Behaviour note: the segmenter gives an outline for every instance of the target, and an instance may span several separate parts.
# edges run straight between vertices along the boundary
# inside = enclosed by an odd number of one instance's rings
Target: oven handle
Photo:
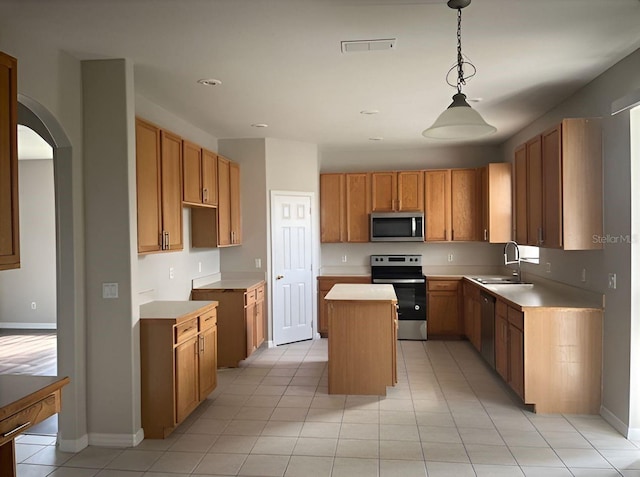
[[[378,284],[418,284],[427,282],[422,278],[418,278],[414,279],[373,279],[371,283]]]

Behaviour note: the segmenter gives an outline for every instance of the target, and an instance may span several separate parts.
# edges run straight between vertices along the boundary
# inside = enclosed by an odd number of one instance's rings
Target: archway
[[[57,283],[56,296],[57,304],[56,309],[58,320],[57,326],[58,374],[70,377],[71,382],[63,391],[62,411],[59,416],[59,439],[60,449],[64,451],[76,452],[87,446],[86,406],[85,329],[84,306],[83,263],[77,258],[82,256],[83,243],[82,234],[78,232],[82,216],[81,201],[73,196],[82,194],[82,189],[76,190],[73,178],[73,149],[71,143],[59,122],[46,108],[36,101],[24,95],[18,94],[18,123],[27,126],[39,134],[53,149],[54,182],[56,235],[56,275]]]

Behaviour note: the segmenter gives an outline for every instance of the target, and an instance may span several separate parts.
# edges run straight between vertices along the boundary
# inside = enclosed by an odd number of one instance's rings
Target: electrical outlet
[[[31,302],[31,308],[32,310],[36,310],[37,309],[37,305],[35,301],[33,302]]]
[[[610,289],[614,289],[614,291],[617,287],[617,278],[616,273],[609,273],[608,276],[608,288]]]
[[[454,261],[453,260],[453,253],[449,253],[447,257],[447,261],[450,262]]]
[[[200,262],[198,262],[198,272],[202,272],[202,263]]]
[[[546,273],[551,273],[551,264],[550,262],[546,262]]]
[[[581,278],[581,282],[586,282],[587,280],[587,273],[585,268],[582,269]]]
[[[174,267],[170,267],[169,270],[169,277],[170,279],[174,279]]]
[[[347,255],[343,255],[341,258],[342,262],[345,263],[347,262]]]
[[[261,267],[261,260],[260,258],[256,258],[255,261],[255,268],[256,268],[260,269]]]

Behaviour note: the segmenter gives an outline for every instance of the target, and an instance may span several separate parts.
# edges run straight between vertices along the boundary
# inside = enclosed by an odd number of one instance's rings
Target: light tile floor
[[[640,442],[627,441],[599,416],[536,415],[521,408],[468,342],[398,342],[399,383],[385,397],[327,395],[327,343],[324,339],[259,350],[239,368],[220,370],[218,389],[166,440],[146,440],[134,449],[87,448],[75,455],[58,451],[51,436],[22,436],[16,443],[19,477],[177,477],[219,475],[306,477],[412,476],[505,477],[517,476],[640,477]]]

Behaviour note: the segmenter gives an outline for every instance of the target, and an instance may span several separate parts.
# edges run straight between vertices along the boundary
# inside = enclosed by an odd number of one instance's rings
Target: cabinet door
[[[0,270],[20,268],[19,217],[17,138],[17,59],[0,52]]]
[[[346,209],[347,242],[369,242],[370,237],[369,230],[369,215],[371,211],[370,202],[370,179],[368,173],[350,173],[345,175],[346,197]]]
[[[254,302],[247,305],[245,309],[246,337],[246,357],[250,356],[256,349],[256,331],[255,327],[256,303]]]
[[[371,210],[374,212],[386,212],[398,210],[397,199],[397,181],[395,172],[375,172],[371,174],[371,183],[372,201]]]
[[[255,308],[254,329],[254,343],[255,349],[259,348],[266,339],[265,303],[263,299],[256,300]]]
[[[510,365],[509,384],[514,391],[524,400],[524,332],[510,323],[508,339],[509,343],[509,361]]]
[[[240,186],[240,168],[238,164],[230,161],[229,176],[230,212],[231,240],[232,245],[238,245],[242,243],[242,222],[241,209]]]
[[[468,241],[477,240],[479,229],[479,211],[477,207],[478,199],[478,186],[477,173],[475,169],[453,169],[451,172],[451,240],[458,241]]]
[[[198,373],[198,339],[195,337],[175,346],[175,368],[176,424],[183,421],[193,410],[199,404]]]
[[[543,213],[542,217],[543,223],[543,238],[542,246],[550,248],[562,248],[562,168],[561,145],[562,141],[561,132],[561,124],[557,126],[545,132],[542,136],[542,153]]]
[[[458,309],[459,299],[457,291],[428,291],[428,303],[427,336],[459,336],[461,332],[458,317]]]
[[[444,241],[449,240],[449,231],[451,227],[451,203],[450,170],[430,170],[425,172],[424,178],[425,182],[425,241]]]
[[[471,318],[471,336],[470,340],[476,349],[479,351],[481,350],[481,319],[482,305],[479,299],[473,299],[472,310],[473,310]]]
[[[320,211],[321,243],[337,243],[346,241],[345,232],[345,174],[320,174]]]
[[[218,155],[218,232],[218,246],[227,246],[231,244],[231,217],[230,194],[230,161]]]
[[[479,204],[480,234],[479,238],[481,241],[488,242],[490,229],[489,225],[489,173],[488,166],[486,166],[478,169],[477,176],[479,183],[480,200]]]
[[[138,245],[138,252],[143,253],[161,250],[162,246],[162,225],[160,155],[161,146],[160,139],[160,130],[156,126],[136,118],[136,171]]]
[[[402,171],[397,173],[397,185],[398,211],[424,211],[424,171]]]
[[[180,137],[165,131],[161,131],[161,164],[162,226],[163,233],[167,236],[164,249],[169,250],[183,250],[182,229],[182,141]]]
[[[526,145],[522,145],[515,151],[514,166],[515,174],[514,189],[515,205],[514,209],[515,215],[515,241],[520,244],[529,244],[528,234],[527,191],[527,149]]]
[[[540,246],[543,234],[542,212],[543,202],[542,192],[543,188],[542,165],[541,137],[538,136],[526,143],[527,171],[527,230],[528,244],[533,245]]]
[[[202,149],[197,145],[187,141],[183,141],[183,201],[192,204],[199,204],[203,203],[202,184],[201,178],[202,164]]]
[[[200,401],[204,400],[215,388],[217,384],[217,327],[214,326],[201,332],[199,336],[199,360],[198,364],[199,372],[199,397]]]
[[[217,155],[210,151],[203,149],[202,152],[202,165],[201,169],[203,204],[214,206],[218,204],[217,175]]]
[[[508,163],[491,163],[480,169],[482,221],[481,234],[480,239],[492,243],[504,243],[512,239],[512,165]]]
[[[509,370],[508,338],[509,328],[507,318],[501,315],[496,312],[495,323],[495,366],[496,370],[505,381],[509,382],[509,377],[508,368]]]

